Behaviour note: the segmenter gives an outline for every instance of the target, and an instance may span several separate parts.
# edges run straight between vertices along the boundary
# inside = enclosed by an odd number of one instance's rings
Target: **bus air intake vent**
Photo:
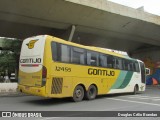
[[[52,89],[51,94],[61,94],[62,93],[63,79],[64,78],[60,78],[54,77],[52,81]]]

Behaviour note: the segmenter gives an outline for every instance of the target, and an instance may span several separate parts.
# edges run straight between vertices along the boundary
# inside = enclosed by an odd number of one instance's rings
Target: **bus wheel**
[[[136,95],[138,92],[138,85],[135,85],[133,93],[133,95]]]
[[[91,100],[95,99],[95,98],[97,94],[97,88],[93,85],[91,85],[88,89],[88,91],[86,93],[86,99]]]
[[[73,95],[73,99],[72,97],[73,101],[78,102],[82,101],[82,100],[84,97],[84,90],[82,86],[80,85],[76,86],[76,88],[74,90]]]

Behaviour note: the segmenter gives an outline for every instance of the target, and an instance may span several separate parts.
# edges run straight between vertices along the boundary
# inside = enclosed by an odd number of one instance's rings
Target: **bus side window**
[[[53,42],[51,44],[52,54],[52,58],[54,61],[58,61],[58,56],[57,47],[57,43]]]
[[[90,51],[87,51],[87,65],[96,66],[100,65],[98,63],[98,53]]]
[[[136,73],[136,69],[135,62],[133,62],[133,69]]]
[[[61,61],[61,44],[59,43],[53,42],[51,43],[52,55],[52,60],[57,61]]]
[[[70,46],[61,44],[61,62],[65,62],[69,63],[70,61]]]
[[[85,50],[80,48],[74,47],[72,47],[71,54],[71,62],[73,63],[80,64],[84,64],[82,65],[86,64],[85,61]]]
[[[113,68],[114,66],[113,67],[114,63],[114,59],[113,56],[109,55],[107,58],[107,67],[109,68]]]
[[[113,68],[116,68],[116,59],[117,58],[113,57]]]
[[[139,72],[138,67],[137,68],[138,63],[137,62],[133,62],[133,68],[135,72]],[[136,66],[136,64],[137,64],[137,65]]]
[[[108,55],[100,54],[100,62],[99,63],[101,67],[107,67],[107,56]]]
[[[136,72],[140,72],[140,70],[138,62],[135,62],[135,66]]]
[[[128,63],[128,60],[124,59],[123,60],[123,69],[126,70],[130,70]]]
[[[129,68],[130,71],[139,72],[139,70],[138,63],[134,61],[129,61],[129,66],[130,70]]]
[[[115,68],[120,69],[122,69],[122,59],[120,58],[116,58]]]
[[[133,61],[130,61],[129,66],[130,64],[130,70],[132,71],[136,71],[134,70]]]

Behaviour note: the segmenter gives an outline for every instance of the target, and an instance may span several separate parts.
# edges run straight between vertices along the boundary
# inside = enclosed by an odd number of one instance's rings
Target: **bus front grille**
[[[60,78],[54,77],[52,81],[52,89],[51,94],[61,94],[62,92],[63,78]]]

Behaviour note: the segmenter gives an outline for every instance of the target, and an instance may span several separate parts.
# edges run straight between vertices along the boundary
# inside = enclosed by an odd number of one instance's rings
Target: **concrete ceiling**
[[[122,6],[118,5],[120,7],[116,8],[117,4],[111,3],[107,1],[103,0],[98,0],[100,1],[95,0],[83,0],[85,3],[75,0],[73,4],[73,0],[16,0],[0,0],[0,24],[1,28],[0,32],[0,36],[4,36],[22,38],[28,37],[32,35],[41,34],[48,34],[60,36],[66,30],[72,25],[76,25],[76,33],[72,41],[78,42],[82,44],[104,47],[129,51],[133,51],[142,47],[147,47],[160,46],[160,27],[159,22],[155,22],[156,20],[160,20],[160,17],[156,16],[156,17],[144,12],[135,10]],[[113,9],[117,9],[120,10],[124,8],[127,14],[116,13],[111,11]],[[107,10],[105,10],[104,6],[101,8],[98,6],[97,8],[91,5],[100,5],[98,3],[103,1],[103,5],[107,6]],[[133,15],[129,15],[135,12],[136,16],[134,19]],[[151,17],[155,19],[152,21]]]

